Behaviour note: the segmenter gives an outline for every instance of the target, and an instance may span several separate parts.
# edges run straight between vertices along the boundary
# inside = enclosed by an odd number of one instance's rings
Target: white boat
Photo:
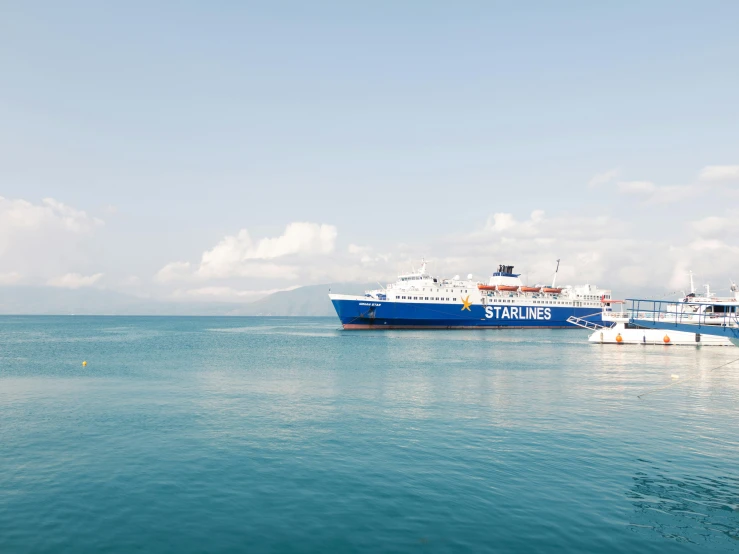
[[[691,272],[691,291],[678,301],[668,303],[665,312],[658,314],[636,314],[620,309],[624,302],[617,300],[604,300],[601,318],[602,324],[576,318],[570,318],[571,323],[593,331],[588,338],[590,343],[618,344],[713,346],[733,346],[732,342],[726,337],[703,333],[696,327],[697,332],[687,332],[683,330],[651,328],[633,322],[634,319],[641,320],[658,317],[661,323],[679,322],[684,325],[694,321],[710,325],[714,319],[717,325],[723,324],[725,314],[739,313],[739,294],[736,285],[732,283],[731,289],[733,296],[720,298],[711,292],[709,286],[705,285],[705,293],[699,297],[696,293]]]

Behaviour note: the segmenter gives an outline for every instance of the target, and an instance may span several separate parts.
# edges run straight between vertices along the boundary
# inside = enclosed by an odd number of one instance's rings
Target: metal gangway
[[[739,346],[739,302],[699,302],[669,301],[645,299],[627,299],[628,305],[629,323],[647,328],[673,330],[699,334],[713,335],[726,337],[734,344]]]
[[[585,319],[574,316],[570,316],[567,320],[568,323],[587,329],[595,331],[607,328],[609,328],[605,326]]]

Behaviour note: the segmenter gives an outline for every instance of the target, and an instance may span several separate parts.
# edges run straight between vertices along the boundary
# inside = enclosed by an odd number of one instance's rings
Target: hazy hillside
[[[348,294],[359,294],[374,286],[369,284],[334,283],[334,284],[317,285],[301,287],[290,291],[278,292],[246,305],[248,315],[312,316],[335,316],[336,314],[328,297],[329,289],[333,291]]]
[[[151,300],[106,290],[90,288],[73,290],[47,287],[9,286],[0,288],[0,314],[97,315],[260,315],[287,316],[334,316],[335,312],[328,298],[328,289],[349,294],[361,293],[373,285],[363,284],[343,284],[339,283],[301,287],[295,290],[275,293],[252,303],[198,302],[172,302]]]

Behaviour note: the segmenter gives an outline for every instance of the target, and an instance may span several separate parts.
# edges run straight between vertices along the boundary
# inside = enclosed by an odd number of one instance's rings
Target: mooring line
[[[637,396],[637,398],[641,398],[649,394],[663,390],[695,379],[702,376],[702,373],[683,380],[678,380],[668,385],[647,391]],[[739,358],[731,361],[720,365],[713,368],[708,371],[709,373],[739,361]]]

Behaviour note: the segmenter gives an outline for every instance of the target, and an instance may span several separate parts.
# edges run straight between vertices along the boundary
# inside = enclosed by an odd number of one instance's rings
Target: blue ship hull
[[[572,328],[576,326],[566,321],[571,316],[586,318],[594,323],[602,324],[601,310],[593,307],[559,306],[519,306],[507,304],[473,305],[466,308],[457,303],[417,303],[371,300],[373,299],[333,299],[332,302],[344,329],[422,329],[429,328],[450,329],[473,328]]]

